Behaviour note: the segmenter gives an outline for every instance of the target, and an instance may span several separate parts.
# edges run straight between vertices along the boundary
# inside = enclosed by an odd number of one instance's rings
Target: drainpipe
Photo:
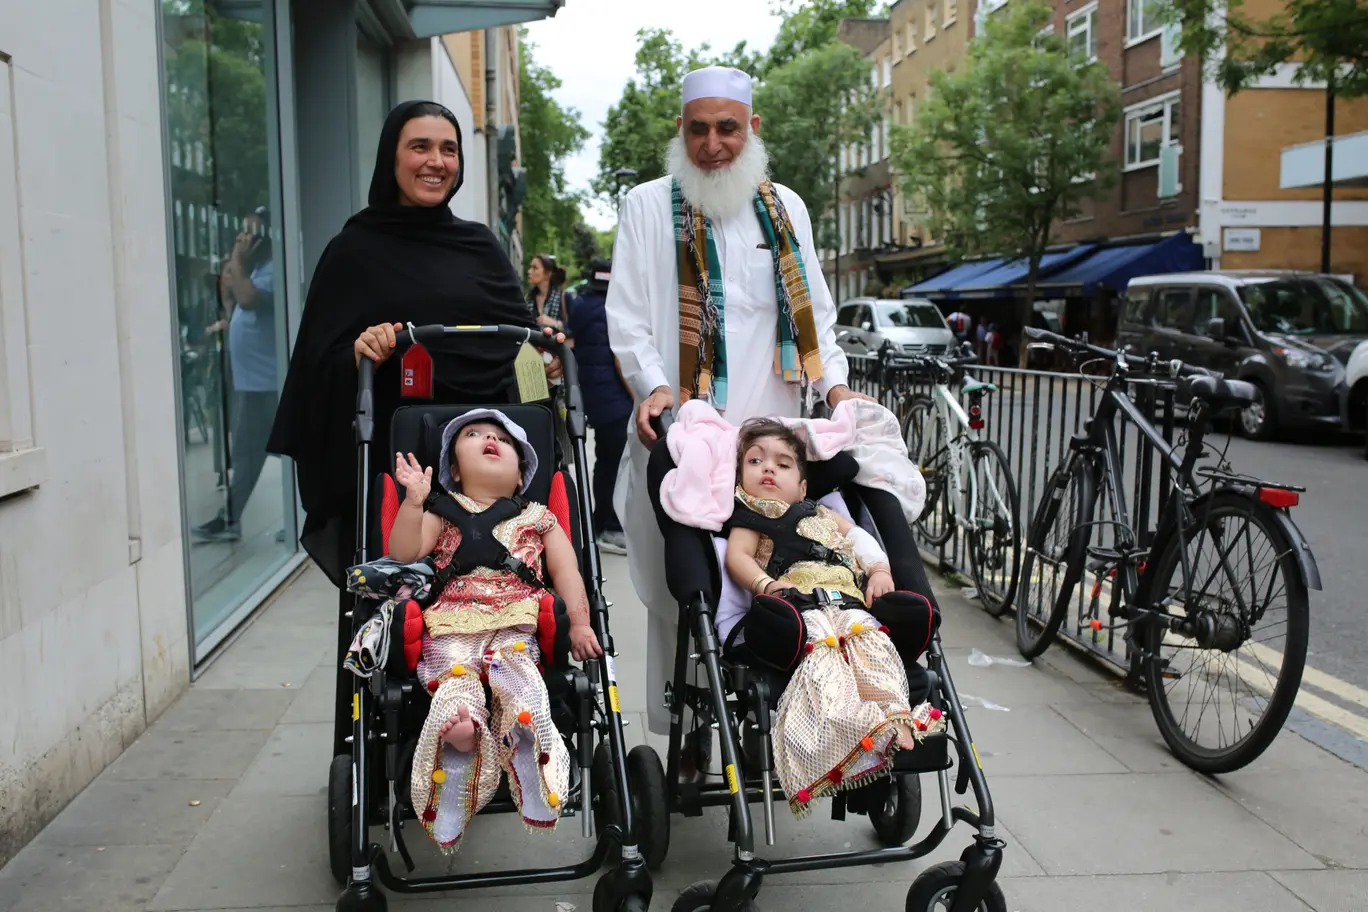
[[[485,79],[485,139],[487,151],[488,226],[498,235],[499,203],[497,107],[497,75],[496,66],[498,54],[497,29],[487,28],[484,35]]]

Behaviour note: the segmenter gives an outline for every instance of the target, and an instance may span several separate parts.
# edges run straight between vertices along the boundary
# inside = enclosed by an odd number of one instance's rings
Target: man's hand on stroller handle
[[[642,402],[638,409],[636,422],[638,435],[643,444],[649,448],[656,442],[658,436],[652,425],[652,419],[659,418],[664,411],[674,407],[675,399],[673,391],[669,386],[660,386],[654,390],[648,398]]]
[[[406,496],[406,503],[421,507],[431,491],[432,475],[432,467],[423,469],[411,451],[406,457],[403,453],[396,453],[395,481],[405,488]]]

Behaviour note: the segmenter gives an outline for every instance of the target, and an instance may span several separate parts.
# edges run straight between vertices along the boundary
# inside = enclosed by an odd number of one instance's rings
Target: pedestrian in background
[[[533,257],[527,271],[527,278],[529,285],[527,300],[537,324],[561,331],[565,329],[569,308],[564,292],[566,271],[559,267],[554,256],[547,254],[539,254]]]
[[[613,503],[615,483],[633,412],[633,400],[610,346],[605,307],[611,272],[611,259],[594,259],[586,269],[586,279],[569,317],[569,333],[575,340],[575,352],[587,419],[594,432],[594,464],[592,472],[593,515],[592,528],[601,550],[619,554],[626,554],[625,537]]]

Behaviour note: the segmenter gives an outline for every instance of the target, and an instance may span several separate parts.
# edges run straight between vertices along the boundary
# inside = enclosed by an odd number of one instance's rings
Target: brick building
[[[1202,93],[1201,213],[1199,233],[1214,268],[1290,268],[1320,270],[1326,92],[1323,83],[1294,84],[1295,66],[1287,65],[1249,89],[1228,98],[1217,86],[1207,84]],[[1332,214],[1331,272],[1353,276],[1361,288],[1368,279],[1368,98],[1351,101],[1335,100],[1335,151]],[[1274,0],[1248,0],[1247,13],[1262,18],[1278,8]]]

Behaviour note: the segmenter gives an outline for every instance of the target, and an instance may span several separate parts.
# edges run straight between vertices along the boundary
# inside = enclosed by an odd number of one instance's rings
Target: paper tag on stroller
[[[433,394],[433,368],[431,355],[422,344],[415,343],[404,353],[401,363],[401,396],[405,398],[431,399]]]
[[[540,351],[529,343],[524,343],[515,361],[515,370],[520,402],[542,401],[549,398],[550,394],[546,376],[546,363]]]

